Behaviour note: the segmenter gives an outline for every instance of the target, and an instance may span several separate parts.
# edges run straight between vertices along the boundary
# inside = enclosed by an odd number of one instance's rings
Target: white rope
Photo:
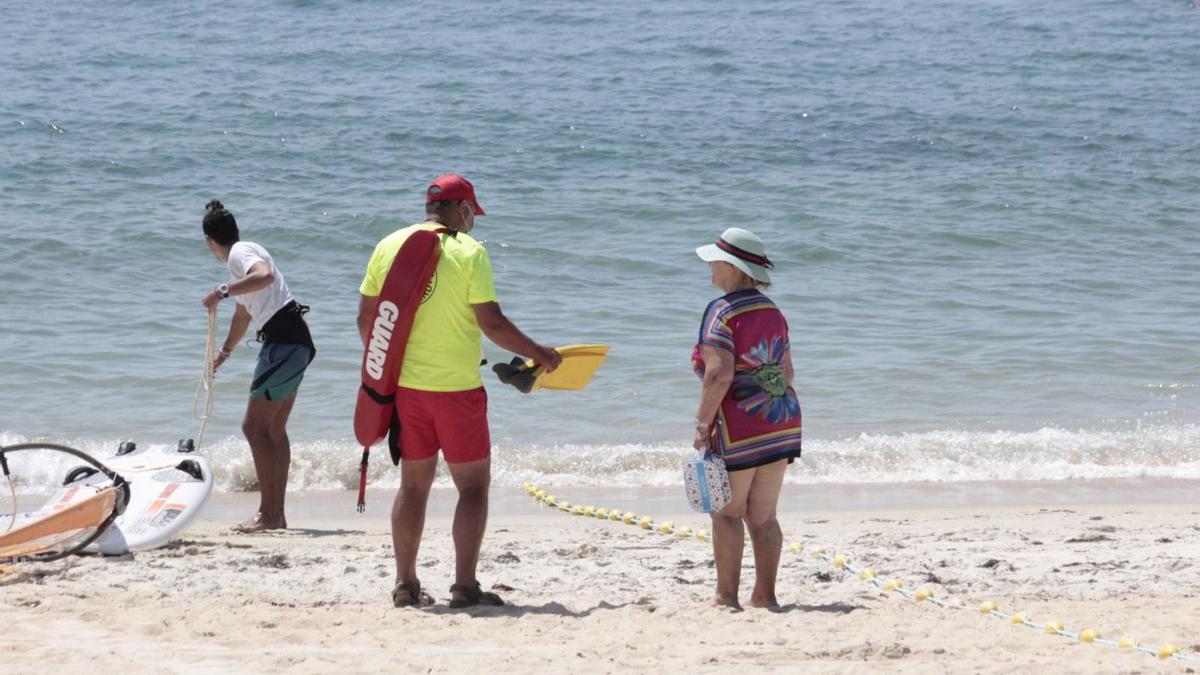
[[[5,535],[12,530],[15,524],[18,510],[18,505],[17,496],[14,483],[11,476],[6,476],[11,493],[12,511],[7,529],[5,531]]]
[[[194,396],[193,407],[194,418],[200,421],[200,427],[196,444],[197,450],[202,447],[205,428],[212,411],[213,401],[213,394],[215,346],[217,328],[216,307],[214,306],[208,311],[208,329],[203,368]],[[203,408],[200,404],[202,393],[204,398]]]

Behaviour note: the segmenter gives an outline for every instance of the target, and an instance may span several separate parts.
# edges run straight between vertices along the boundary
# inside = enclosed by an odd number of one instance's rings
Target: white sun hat
[[[773,268],[773,264],[766,256],[763,242],[758,236],[746,229],[732,227],[725,230],[714,244],[697,247],[696,252],[700,259],[706,262],[722,261],[733,265],[758,282],[770,284],[771,280],[767,270]]]

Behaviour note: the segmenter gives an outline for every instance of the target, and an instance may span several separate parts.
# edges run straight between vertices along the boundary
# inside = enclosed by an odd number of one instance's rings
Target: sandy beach
[[[994,486],[931,486],[927,493],[948,503],[990,490],[997,504],[947,507],[885,505],[918,490],[885,486],[831,509],[800,508],[797,503],[823,496],[832,505],[838,488],[790,489],[780,517],[787,543],[806,543],[805,552],[784,554],[780,578],[781,611],[726,612],[706,606],[714,579],[709,544],[538,507],[522,490],[498,488],[480,570],[482,583],[506,597],[509,607],[452,611],[446,606],[454,556],[448,529],[454,494],[436,493],[421,558],[422,580],[440,603],[430,609],[393,609],[388,598],[393,574],[385,492],[372,493],[367,514],[353,513],[353,495],[341,492],[293,494],[290,531],[251,536],[228,534],[227,525],[254,502],[254,494],[216,495],[200,521],[180,540],[160,550],[117,558],[81,557],[50,563],[19,563],[0,576],[5,673],[91,668],[100,672],[452,672],[546,668],[576,672],[777,670],[802,668],[817,672],[1006,672],[1033,667],[1062,672],[1195,672],[1200,662],[1171,660],[1053,635],[976,611],[984,600],[1038,622],[1058,620],[1069,630],[1096,629],[1105,638],[1133,637],[1148,648],[1176,642],[1184,651],[1200,652],[1200,621],[1195,580],[1200,553],[1200,503],[1180,501],[1196,484],[1128,481],[1106,485],[1048,483],[1002,490]],[[967,610],[947,610],[885,592],[811,555],[818,545],[853,556],[854,564],[944,599],[960,598]],[[647,491],[605,496],[598,491],[577,491],[575,503],[630,510],[694,529],[708,526],[698,515],[660,509],[679,500]],[[742,585],[747,594],[754,569],[749,558]]]
[[[0,515],[22,514],[73,478],[84,459],[43,447],[65,445],[147,484],[198,475],[203,483],[129,491],[161,503],[153,519],[183,529],[167,546],[127,555],[0,563],[0,674],[466,673],[470,675],[631,673],[1200,673],[1200,88],[1200,0],[940,2],[473,2],[455,6],[316,0],[253,2],[4,2],[0,56],[0,449],[43,444],[0,461]],[[720,419],[723,454],[734,463],[802,445],[777,506],[785,543],[774,609],[718,610],[708,516],[687,511],[681,472],[700,424]],[[395,609],[390,508],[401,474],[380,442],[369,454],[367,512],[355,513],[365,433],[357,413],[363,371],[369,381],[401,383],[407,459],[443,448],[418,568],[434,607]],[[452,611],[454,483],[444,459],[478,459],[486,419],[492,493],[478,581],[509,604]],[[522,393],[503,368],[572,345],[605,345],[595,376]],[[245,521],[286,482],[288,529],[252,535],[230,531]],[[198,454],[136,469],[121,444],[171,449],[190,437]],[[528,481],[574,506],[634,513],[630,524],[550,508],[520,487]],[[432,218],[450,230],[425,254],[393,235]],[[698,379],[691,357],[699,342],[729,350],[733,363],[709,359]],[[204,510],[170,508],[210,479],[214,490]],[[398,380],[374,376],[384,345],[401,360]],[[747,546],[740,597],[748,605],[756,570]],[[315,359],[284,344],[312,345]]]

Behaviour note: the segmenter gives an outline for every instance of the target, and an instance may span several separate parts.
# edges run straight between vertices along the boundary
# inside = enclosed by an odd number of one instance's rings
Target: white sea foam
[[[1074,430],[1051,427],[1029,432],[952,430],[901,434],[868,434],[837,440],[809,440],[803,458],[787,474],[787,482],[798,484],[846,484],[942,481],[1028,481],[1114,478],[1157,478],[1200,479],[1200,427],[1193,425],[1104,430]],[[557,486],[668,487],[678,485],[680,464],[693,450],[682,445],[662,444],[578,445],[496,447],[493,454],[495,486],[508,488],[528,481]],[[294,446],[289,487],[294,490],[356,489],[361,450],[344,441],[299,442]],[[243,439],[233,437],[211,441],[205,451],[213,466],[218,491],[256,490],[256,480],[249,450]],[[80,462],[72,457],[48,453],[15,453],[10,461],[20,491],[36,491],[60,483],[66,471]],[[400,477],[383,448],[374,449],[368,477],[372,488],[397,487]],[[115,450],[118,440],[57,439],[103,459]],[[0,433],[0,443],[8,445],[35,439],[27,439]],[[450,485],[443,466],[437,484]]]

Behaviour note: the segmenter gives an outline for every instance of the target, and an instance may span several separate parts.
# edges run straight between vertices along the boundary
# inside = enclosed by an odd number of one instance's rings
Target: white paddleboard
[[[103,534],[84,550],[109,555],[120,555],[132,551],[150,550],[164,545],[181,533],[198,516],[213,490],[213,478],[208,460],[192,448],[189,441],[178,446],[155,445],[139,448],[130,443],[123,443],[116,456],[100,458],[99,461],[126,479],[130,485],[130,500],[125,510]],[[85,483],[90,476],[83,476],[78,480]]]

